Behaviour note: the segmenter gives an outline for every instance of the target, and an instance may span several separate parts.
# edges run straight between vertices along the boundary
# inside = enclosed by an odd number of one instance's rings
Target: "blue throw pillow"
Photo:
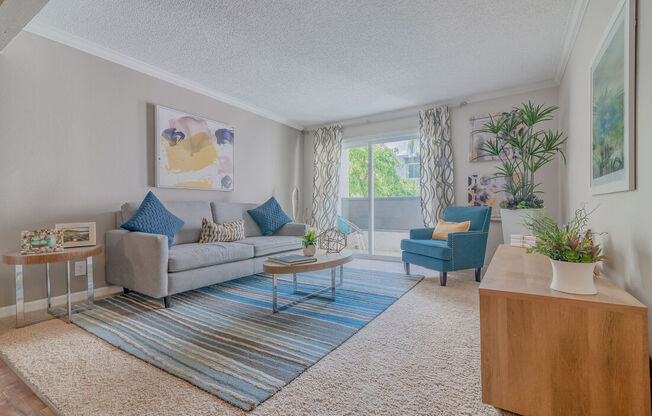
[[[268,201],[254,209],[248,210],[248,212],[261,229],[263,235],[268,236],[272,235],[280,228],[284,225],[292,221],[287,215],[274,197],[271,197]]]
[[[171,247],[175,234],[184,226],[184,221],[180,219],[167,210],[157,197],[150,191],[146,196],[137,211],[128,221],[121,225],[121,228],[132,231],[156,234],[162,234],[168,236],[168,246]]]

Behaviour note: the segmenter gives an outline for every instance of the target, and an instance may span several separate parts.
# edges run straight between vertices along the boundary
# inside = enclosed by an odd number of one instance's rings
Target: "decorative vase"
[[[315,255],[316,251],[316,246],[314,245],[310,245],[308,246],[303,248],[303,254],[306,256],[311,257]]]
[[[511,239],[511,235],[515,234],[524,235],[531,234],[531,231],[522,223],[529,218],[527,217],[539,215],[540,216],[544,212],[543,208],[531,209],[507,209],[503,208],[500,211],[502,224],[503,238],[504,244],[510,244]]]
[[[553,271],[553,279],[550,288],[555,290],[573,294],[591,295],[597,293],[594,283],[594,270],[597,263],[576,263],[559,261],[550,259]]]

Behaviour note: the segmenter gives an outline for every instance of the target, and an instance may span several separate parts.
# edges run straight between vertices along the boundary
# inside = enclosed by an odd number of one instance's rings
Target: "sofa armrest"
[[[284,225],[273,234],[279,236],[292,236],[303,237],[307,233],[308,229],[308,225],[301,223],[291,222]]]
[[[106,264],[106,278],[107,282],[121,286],[152,297],[158,298],[168,296],[168,238],[164,235],[135,232],[119,229],[106,231],[105,236]]]
[[[454,270],[483,267],[488,237],[488,232],[474,231],[466,231],[464,232],[453,232],[448,234],[447,243],[452,251],[452,258]]]
[[[434,228],[418,228],[414,229],[410,229],[410,239],[428,240],[432,239],[432,235],[434,231]]]

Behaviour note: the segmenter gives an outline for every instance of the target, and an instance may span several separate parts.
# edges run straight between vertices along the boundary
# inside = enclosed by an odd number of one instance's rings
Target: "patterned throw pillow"
[[[292,221],[287,215],[274,197],[271,197],[268,201],[254,209],[249,210],[247,211],[258,225],[264,236],[271,236],[282,226]]]
[[[202,224],[202,231],[199,243],[220,242],[227,242],[245,239],[244,226],[244,221],[241,219],[228,223],[218,224],[203,217]]]
[[[144,199],[135,214],[127,221],[121,225],[121,228],[131,231],[166,235],[168,238],[168,245],[170,249],[175,235],[183,226],[185,222],[168,211],[158,198],[150,191]]]

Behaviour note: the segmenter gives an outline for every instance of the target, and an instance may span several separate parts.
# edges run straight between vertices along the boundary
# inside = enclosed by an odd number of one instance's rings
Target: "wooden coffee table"
[[[263,271],[272,275],[273,286],[272,287],[272,308],[274,313],[292,306],[313,297],[320,297],[335,300],[335,295],[336,287],[342,285],[343,281],[343,265],[353,260],[353,252],[346,249],[338,253],[327,253],[322,250],[318,250],[315,256],[318,260],[315,262],[296,265],[284,265],[269,261],[263,262]],[[297,273],[304,273],[322,270],[331,268],[331,278],[330,285],[313,292],[307,292],[298,290],[297,285]],[[293,274],[293,285],[294,293],[306,295],[301,298],[279,306],[277,296],[278,275],[283,274]],[[340,267],[340,273],[339,284],[336,284],[336,268]],[[330,296],[324,296],[323,293],[330,291]],[[303,254],[299,250],[298,252],[289,254]]]

